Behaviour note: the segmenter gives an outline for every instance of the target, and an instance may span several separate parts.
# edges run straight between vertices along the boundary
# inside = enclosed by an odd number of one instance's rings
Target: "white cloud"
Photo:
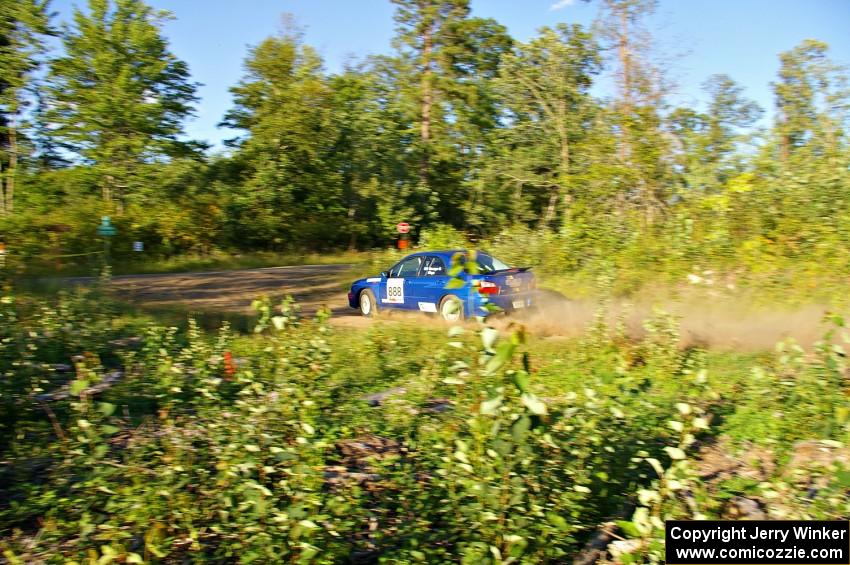
[[[576,0],[559,0],[552,4],[549,9],[551,11],[555,11],[560,10],[569,6],[574,5]]]

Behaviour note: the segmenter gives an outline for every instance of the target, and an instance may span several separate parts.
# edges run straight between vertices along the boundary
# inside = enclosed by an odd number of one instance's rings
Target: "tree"
[[[652,39],[643,21],[656,10],[657,0],[603,0],[601,13],[596,25],[598,32],[614,54],[614,74],[618,89],[618,96],[611,110],[612,126],[617,136],[618,172],[613,168],[608,170],[616,176],[612,181],[620,187],[618,208],[623,212],[629,209],[638,210],[645,224],[651,224],[665,205],[671,184],[671,169],[668,162],[669,148],[662,131],[662,112],[664,108],[664,93],[667,88],[661,67],[653,62]]]
[[[40,65],[39,57],[44,51],[43,37],[50,33],[49,18],[47,11],[48,0],[0,0],[0,152],[0,216],[13,211],[15,187],[20,154],[20,145],[19,141],[21,113],[26,104],[25,94],[31,83],[33,74]]]
[[[419,178],[421,185],[428,186],[431,164],[431,147],[433,119],[432,114],[439,88],[438,82],[441,77],[437,65],[441,55],[440,51],[444,46],[444,30],[457,20],[467,17],[470,11],[467,0],[392,0],[397,7],[395,18],[398,25],[398,37],[395,45],[402,51],[407,48],[407,57],[413,74],[418,77],[417,99],[419,111],[419,128],[421,143],[420,151]]]
[[[167,12],[155,10],[138,0],[89,0],[88,13],[75,9],[73,26],[65,29],[62,38],[66,54],[52,62],[49,77],[49,92],[53,106],[45,118],[52,123],[54,134],[64,147],[76,153],[100,171],[104,200],[121,208],[123,199],[141,197],[143,186],[136,174],[141,164],[167,157],[186,155],[200,148],[202,144],[181,142],[182,122],[192,111],[196,85],[190,82],[188,66],[171,52],[161,30],[163,24],[170,16]]]
[[[340,218],[345,212],[337,178],[330,167],[330,151],[336,137],[331,119],[332,101],[319,57],[313,49],[303,44],[297,32],[290,30],[282,35],[265,39],[250,51],[245,63],[246,76],[232,89],[235,105],[226,115],[222,125],[246,131],[246,135],[230,143],[239,149],[234,158],[243,164],[243,192],[231,200],[233,232],[245,234],[241,240],[274,245],[292,242],[296,236],[329,240],[338,236],[343,230]],[[334,225],[333,234],[326,229]]]
[[[517,44],[514,52],[504,58],[500,81],[510,124],[509,133],[505,138],[511,148],[501,163],[499,176],[532,191],[542,190],[546,203],[539,226],[548,227],[556,215],[556,207],[562,199],[566,205],[579,195],[574,186],[575,164],[581,162],[576,146],[586,138],[595,106],[589,94],[593,76],[599,72],[601,63],[598,47],[589,33],[578,25],[568,26],[562,24],[555,28],[542,28],[538,37],[527,43]]]
[[[778,79],[773,84],[776,103],[776,120],[770,139],[759,156],[757,165],[762,181],[757,187],[763,202],[763,236],[791,256],[802,254],[823,254],[825,249],[847,247],[846,228],[850,203],[850,171],[847,167],[850,157],[847,135],[850,98],[847,87],[846,70],[829,60],[827,43],[807,39],[795,48],[781,54]]]
[[[743,89],[727,75],[721,74],[709,77],[702,85],[709,97],[708,107],[705,113],[698,112],[690,108],[677,108],[670,116],[669,121],[678,143],[678,159],[681,174],[685,181],[685,186],[690,189],[696,188],[708,191],[718,191],[734,176],[743,172],[744,166],[739,146],[745,138],[745,133],[763,114],[757,104],[743,97]]]
[[[364,65],[348,68],[342,73],[330,78],[335,140],[329,155],[331,166],[340,180],[347,212],[344,224],[349,233],[348,247],[353,250],[359,243],[382,243],[394,236],[394,227],[400,218],[410,218],[413,214],[403,187],[399,186],[406,179],[404,147],[409,145],[411,135],[406,129],[397,108],[390,103],[393,84],[379,74],[377,61],[371,61]]]
[[[393,62],[400,107],[405,111],[407,122],[419,133],[411,152],[418,172],[414,194],[414,205],[419,217],[410,219],[416,221],[439,218],[457,225],[463,224],[462,209],[467,199],[462,189],[470,178],[469,171],[475,168],[473,162],[479,153],[487,131],[497,125],[497,104],[490,88],[490,80],[496,76],[500,56],[509,49],[511,41],[504,27],[490,19],[470,18],[469,0],[392,0],[396,6],[397,36],[394,43],[400,54]]]
[[[828,60],[828,44],[815,40],[806,40],[792,50],[780,54],[779,80],[773,84],[777,109],[777,130],[780,140],[780,156],[784,162],[796,151],[806,146],[820,154],[838,150],[841,135],[847,125],[850,96],[848,97],[846,70]]]

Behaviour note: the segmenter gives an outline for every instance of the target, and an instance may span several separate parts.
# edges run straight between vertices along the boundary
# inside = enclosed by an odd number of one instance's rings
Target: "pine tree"
[[[617,166],[608,170],[615,176],[611,180],[619,187],[618,208],[621,214],[631,210],[637,211],[643,224],[652,224],[663,209],[670,194],[672,172],[668,160],[670,149],[662,130],[662,115],[665,108],[664,94],[667,86],[661,67],[655,63],[652,51],[652,38],[644,22],[656,9],[658,0],[603,0],[601,13],[596,25],[599,34],[613,54],[614,74],[619,92],[611,110],[610,116],[617,138]]]
[[[392,0],[396,6],[397,35],[394,44],[400,55],[393,61],[399,108],[403,109],[411,129],[418,133],[411,151],[417,173],[413,203],[419,217],[410,220],[440,219],[460,226],[463,222],[462,210],[467,197],[463,190],[470,171],[476,167],[473,156],[479,153],[487,132],[497,124],[497,103],[490,88],[490,79],[496,76],[500,57],[510,47],[510,40],[504,27],[490,19],[471,18],[468,0]]]
[[[50,33],[48,11],[48,0],[0,0],[0,216],[13,212],[15,188],[20,159],[21,114],[26,104],[26,94],[34,73],[40,64],[39,56],[44,52],[43,37]]]

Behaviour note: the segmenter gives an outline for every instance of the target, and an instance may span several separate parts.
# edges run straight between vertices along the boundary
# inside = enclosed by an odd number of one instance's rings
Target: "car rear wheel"
[[[439,313],[443,319],[449,322],[456,322],[463,321],[464,317],[464,313],[463,302],[455,296],[449,295],[444,297],[440,303]]]
[[[361,292],[359,299],[359,308],[362,315],[366,317],[373,317],[377,312],[377,304],[375,296],[371,290],[366,289]]]

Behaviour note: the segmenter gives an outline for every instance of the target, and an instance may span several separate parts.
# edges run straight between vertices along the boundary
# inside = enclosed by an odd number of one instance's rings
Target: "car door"
[[[384,287],[384,294],[381,298],[381,303],[383,307],[402,309],[417,309],[417,303],[414,296],[416,283],[423,260],[423,256],[416,255],[405,258],[394,266],[389,273]]]
[[[437,313],[440,300],[445,293],[445,287],[449,280],[447,267],[444,261],[440,256],[434,255],[427,255],[424,260],[417,285],[417,291],[415,295],[417,302],[418,309],[422,311]]]

